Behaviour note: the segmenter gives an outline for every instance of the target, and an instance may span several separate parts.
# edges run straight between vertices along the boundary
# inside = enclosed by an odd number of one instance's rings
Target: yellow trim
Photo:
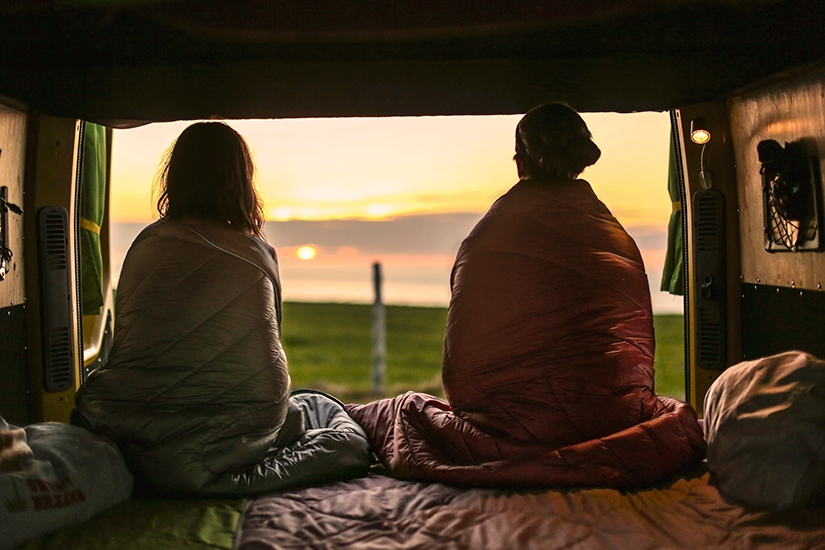
[[[93,222],[85,218],[80,217],[80,227],[87,230],[99,235],[101,231],[101,227]]]
[[[69,424],[71,413],[74,407],[74,395],[78,388],[78,381],[75,379],[75,384],[69,389],[58,392],[49,392],[42,389],[42,409],[43,421],[51,421]]]
[[[679,201],[677,202],[672,202],[672,211],[675,212],[681,211],[681,202]]]

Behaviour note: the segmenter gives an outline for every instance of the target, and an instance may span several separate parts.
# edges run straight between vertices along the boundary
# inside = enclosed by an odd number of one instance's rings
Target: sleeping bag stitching
[[[280,296],[277,290],[279,286],[278,282],[271,279],[270,274],[263,268],[259,265],[243,257],[221,247],[212,242],[203,235],[192,228],[188,226],[185,227],[201,238],[212,247],[218,250],[226,253],[248,263],[256,268],[269,278],[275,288],[276,315],[278,324],[280,326],[282,318],[280,300]]]

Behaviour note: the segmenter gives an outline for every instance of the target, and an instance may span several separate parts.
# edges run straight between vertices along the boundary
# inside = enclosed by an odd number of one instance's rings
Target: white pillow
[[[706,396],[704,406],[704,429],[708,445],[707,460],[710,471],[716,474],[721,492],[742,503],[763,508],[784,509],[801,506],[825,496],[825,362],[803,352],[788,352],[782,354],[736,365],[729,368],[713,383]]]
[[[116,446],[104,437],[95,435],[82,428],[58,423],[34,424],[21,429],[10,425],[0,417],[0,528],[0,550],[12,549],[31,539],[86,521],[101,512],[129,498],[131,494],[133,480]]]

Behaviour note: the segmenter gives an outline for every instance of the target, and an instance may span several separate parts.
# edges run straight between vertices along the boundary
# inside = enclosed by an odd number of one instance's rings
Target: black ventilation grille
[[[41,209],[38,213],[41,299],[41,313],[43,344],[43,377],[45,389],[50,392],[64,391],[74,386],[75,379],[75,347],[72,340],[72,301],[69,264],[68,215],[64,208],[57,206],[49,206]]]
[[[708,193],[700,192],[696,194],[694,203],[695,213],[695,233],[697,252],[718,252],[724,244],[720,239],[723,229],[724,217],[723,202],[719,193]]]
[[[725,222],[724,195],[715,189],[697,191],[693,197],[693,225],[695,244],[694,256],[695,266],[694,280],[696,311],[695,337],[696,365],[702,368],[712,370],[721,370],[725,368],[727,351],[726,342],[726,311]]]
[[[49,338],[51,345],[49,350],[50,354],[49,360],[50,368],[48,372],[50,379],[46,382],[47,387],[70,387],[73,380],[72,373],[72,349],[70,332],[67,327],[60,329],[54,329],[50,331]]]
[[[723,332],[723,328],[718,310],[714,308],[700,307],[698,311],[697,320],[697,357],[701,366],[707,369],[718,370],[723,369],[725,365]]]
[[[45,211],[42,217],[43,240],[46,262],[46,269],[53,270],[68,269],[68,246],[67,223],[65,209],[62,213],[58,211]]]

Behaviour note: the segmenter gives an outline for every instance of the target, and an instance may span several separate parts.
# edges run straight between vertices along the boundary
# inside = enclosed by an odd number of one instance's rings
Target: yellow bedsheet
[[[247,499],[225,500],[143,500],[131,499],[105,512],[82,525],[62,530],[49,536],[34,540],[23,546],[23,550],[152,550],[231,549],[240,516]]]

